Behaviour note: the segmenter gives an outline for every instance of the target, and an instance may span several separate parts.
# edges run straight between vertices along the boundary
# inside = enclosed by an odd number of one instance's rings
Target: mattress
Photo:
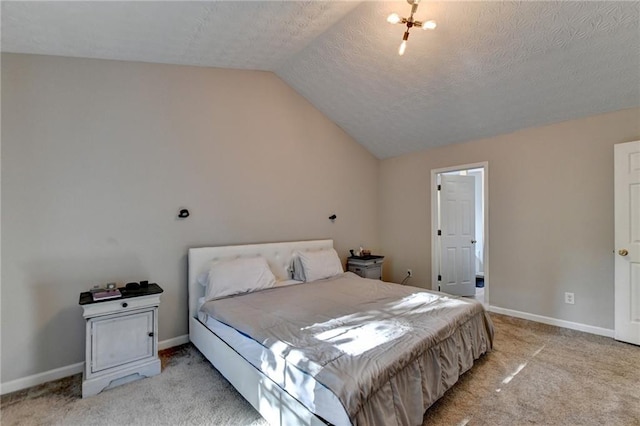
[[[266,375],[318,416],[322,417],[328,422],[337,426],[350,425],[351,423],[338,398],[330,390],[319,383],[312,377],[302,373],[296,368],[276,357],[270,350],[254,340],[232,328],[204,314],[204,324],[246,360]],[[306,386],[298,386],[299,383],[306,383]],[[267,367],[269,365],[276,367]]]
[[[470,368],[474,360],[492,348],[493,327],[481,304],[475,302],[417,288],[361,278],[349,272],[330,279],[280,288],[269,289],[244,295],[208,302],[201,307],[205,324],[253,365],[277,383],[315,414],[334,424],[366,425],[370,424],[399,425],[421,424],[424,411],[458,380],[459,375]]]

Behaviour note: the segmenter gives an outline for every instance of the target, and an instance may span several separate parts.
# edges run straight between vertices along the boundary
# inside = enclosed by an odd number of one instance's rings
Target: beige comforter
[[[418,288],[361,278],[349,272],[331,279],[267,290],[205,303],[203,310],[206,314],[232,327],[272,350],[277,355],[331,390],[339,398],[353,425],[421,425],[424,411],[456,382],[460,374],[471,368],[473,361],[492,348],[493,326],[481,303]]]

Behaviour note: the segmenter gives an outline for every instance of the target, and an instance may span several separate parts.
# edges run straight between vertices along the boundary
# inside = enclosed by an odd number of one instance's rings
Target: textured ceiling
[[[410,8],[406,1],[391,2],[291,1],[232,2],[2,2],[2,51],[263,70],[272,70],[377,157],[386,158],[441,145],[500,134],[521,129],[640,105],[640,2],[430,2],[422,0],[415,18],[439,22],[436,31],[412,30],[405,56],[396,55],[403,29],[384,22],[392,10],[406,16]]]

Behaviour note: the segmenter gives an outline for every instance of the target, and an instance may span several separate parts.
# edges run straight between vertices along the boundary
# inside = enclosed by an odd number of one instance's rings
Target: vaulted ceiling
[[[380,159],[440,146],[609,111],[640,106],[640,2],[546,2],[434,2],[421,0],[416,16],[420,20],[434,19],[439,25],[433,32],[413,28],[404,57],[397,54],[404,27],[386,23],[386,16],[393,11],[408,17],[410,6],[405,2],[290,1],[100,2],[2,2],[2,51],[272,71]]]

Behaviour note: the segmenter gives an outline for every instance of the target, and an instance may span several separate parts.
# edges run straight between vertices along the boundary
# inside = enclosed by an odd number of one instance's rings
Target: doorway
[[[488,307],[489,301],[488,210],[488,162],[481,162],[431,170],[432,244],[432,289],[476,299]]]

